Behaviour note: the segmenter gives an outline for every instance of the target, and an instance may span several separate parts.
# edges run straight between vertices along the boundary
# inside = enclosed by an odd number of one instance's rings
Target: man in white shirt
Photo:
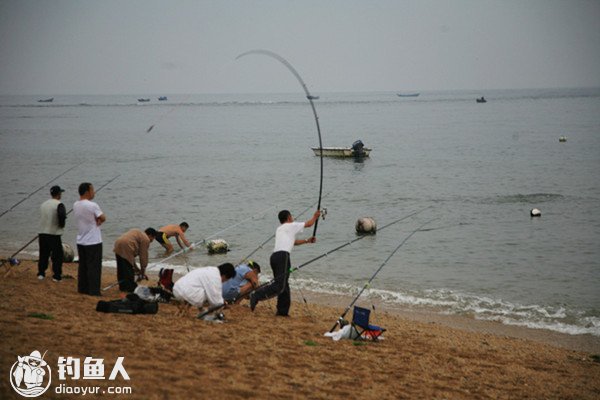
[[[64,205],[61,201],[61,196],[64,191],[60,186],[53,186],[50,190],[51,198],[45,201],[40,207],[40,212],[41,216],[40,223],[40,229],[38,237],[39,247],[38,274],[38,279],[43,280],[49,263],[48,260],[50,256],[52,261],[53,281],[58,282],[62,280],[63,251],[61,237],[64,230],[66,218],[66,210]]]
[[[205,302],[209,303],[211,307],[222,305],[224,302],[222,295],[222,283],[234,277],[235,275],[235,269],[231,263],[225,263],[215,267],[210,266],[194,269],[176,281],[173,288],[173,293],[176,299],[182,300],[195,307],[202,308]]]
[[[320,210],[316,211],[311,219],[305,222],[295,222],[291,214],[288,210],[284,210],[279,213],[278,217],[281,224],[276,230],[275,245],[274,251],[270,258],[270,263],[273,273],[274,279],[272,283],[262,287],[250,295],[250,307],[253,312],[258,302],[267,299],[277,296],[277,316],[288,316],[291,303],[291,297],[288,280],[289,278],[289,271],[291,267],[290,254],[294,245],[299,245],[316,242],[316,238],[313,236],[307,239],[295,239],[296,235],[302,232],[304,228],[311,227],[317,220],[320,215]]]
[[[105,221],[106,217],[100,208],[97,203],[91,201],[95,195],[95,190],[91,183],[86,182],[79,185],[80,200],[75,202],[73,208],[74,214],[78,229],[77,242],[77,246],[79,259],[78,278],[78,292],[84,294],[99,296],[100,292],[102,265],[102,239],[100,227]]]

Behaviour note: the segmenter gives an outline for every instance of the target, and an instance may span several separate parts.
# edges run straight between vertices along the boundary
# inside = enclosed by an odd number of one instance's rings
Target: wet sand
[[[221,324],[196,320],[194,312],[185,317],[177,316],[177,306],[161,303],[157,315],[102,314],[94,311],[99,298],[77,294],[75,278],[56,283],[48,278],[38,282],[35,262],[25,261],[0,281],[0,331],[2,338],[0,353],[0,399],[18,399],[7,378],[17,355],[28,355],[34,350],[47,351],[45,359],[53,369],[51,388],[40,398],[77,398],[81,395],[56,394],[55,389],[60,382],[70,386],[99,386],[102,391],[112,386],[131,386],[132,394],[95,396],[87,394],[85,398],[169,399],[200,398],[238,399],[291,398],[443,399],[525,398],[546,399],[600,399],[600,369],[598,340],[592,337],[563,335],[545,331],[504,326],[499,324],[414,311],[396,310],[378,307],[371,322],[388,328],[384,340],[377,342],[334,341],[324,336],[348,303],[345,299],[304,292],[308,305],[304,304],[295,290],[290,318],[274,317],[274,301],[260,303],[253,314],[245,304],[225,310],[226,322]],[[107,377],[117,357],[122,356],[130,380],[59,380],[56,368],[59,356],[104,358]],[[103,288],[116,280],[114,269],[104,268]],[[118,290],[114,288],[103,293],[103,301],[120,298]],[[77,264],[65,264],[64,273],[76,278]],[[33,313],[46,314],[50,319],[35,318]]]

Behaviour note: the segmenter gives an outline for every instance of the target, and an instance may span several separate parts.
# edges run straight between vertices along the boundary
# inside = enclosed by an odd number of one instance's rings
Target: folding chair
[[[170,294],[173,290],[174,283],[172,279],[174,270],[173,269],[169,269],[161,268],[159,272],[159,280],[158,284],[164,289],[170,292]]]
[[[366,340],[370,339],[376,342],[382,334],[387,330],[378,326],[369,324],[370,310],[362,307],[354,306],[352,322],[351,324],[357,332],[359,337]]]

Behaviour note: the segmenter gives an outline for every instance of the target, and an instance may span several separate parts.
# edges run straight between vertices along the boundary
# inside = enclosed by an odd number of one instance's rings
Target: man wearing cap
[[[62,280],[62,274],[63,252],[61,237],[64,230],[66,219],[66,210],[64,205],[61,201],[61,196],[64,191],[60,186],[53,186],[50,190],[51,198],[42,203],[40,210],[41,216],[40,229],[38,237],[39,247],[38,274],[38,280],[44,280],[50,257],[52,261],[53,281],[58,282]]]

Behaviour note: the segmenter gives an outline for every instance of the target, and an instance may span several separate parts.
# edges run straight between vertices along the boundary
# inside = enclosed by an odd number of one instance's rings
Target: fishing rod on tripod
[[[358,299],[362,294],[370,285],[377,275],[398,250],[417,232],[421,230],[425,226],[438,218],[436,217],[422,224],[416,229],[414,230],[401,241],[400,243],[390,254],[361,289],[357,295],[347,307],[329,331],[331,334],[338,324],[341,326],[345,316]]]
[[[37,239],[39,235],[37,235],[33,238],[13,254],[8,259],[11,265],[18,263],[18,261],[14,257],[27,247]],[[99,192],[105,187],[115,180],[121,175],[119,174],[114,177],[107,182],[96,190],[94,191],[97,193]],[[73,208],[72,208],[65,214],[68,215],[73,211]],[[3,260],[2,263],[3,265],[7,260]]]
[[[71,167],[57,176],[53,178],[49,181],[34,191],[18,202],[11,206],[11,207],[0,214],[0,218],[6,214],[11,211],[20,204],[41,190],[54,181],[61,177],[75,168],[82,164],[83,163],[80,163],[76,165],[72,167]]]

